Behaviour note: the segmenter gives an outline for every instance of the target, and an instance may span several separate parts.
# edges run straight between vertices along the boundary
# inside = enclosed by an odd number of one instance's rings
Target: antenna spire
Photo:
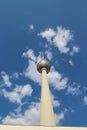
[[[41,57],[42,61],[44,58],[44,54],[45,53],[41,52]]]

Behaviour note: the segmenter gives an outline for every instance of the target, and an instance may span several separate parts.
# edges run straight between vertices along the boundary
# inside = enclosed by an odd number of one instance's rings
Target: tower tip
[[[44,53],[42,51],[41,54],[41,58],[42,60],[46,58],[44,58]]]

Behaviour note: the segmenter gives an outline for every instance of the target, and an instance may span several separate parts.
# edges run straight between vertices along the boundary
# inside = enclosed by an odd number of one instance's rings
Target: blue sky
[[[51,70],[48,75],[48,79],[50,87],[54,109],[56,121],[57,126],[87,126],[87,77],[87,57],[86,59],[87,53],[87,44],[86,46],[87,38],[87,4],[87,0],[65,0],[67,1],[61,0],[41,0],[17,0],[13,1],[11,0],[5,1],[7,0],[1,0],[0,3],[0,124],[12,124],[35,125],[39,125],[40,102],[41,80],[41,75],[37,72],[36,68],[36,64],[40,61],[41,57],[41,52],[44,52],[45,57],[51,64]]]

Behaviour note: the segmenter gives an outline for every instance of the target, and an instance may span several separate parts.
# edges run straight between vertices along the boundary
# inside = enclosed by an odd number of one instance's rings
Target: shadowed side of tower
[[[48,83],[47,74],[50,70],[50,64],[44,59],[42,59],[37,65],[37,69],[41,74],[42,72],[42,84],[41,93],[41,97],[40,112],[40,125],[47,126],[56,126],[54,114],[53,109],[51,98],[49,87]]]

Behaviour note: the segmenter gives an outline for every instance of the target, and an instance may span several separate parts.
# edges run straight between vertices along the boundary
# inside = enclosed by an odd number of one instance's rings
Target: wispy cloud
[[[21,56],[25,57],[30,58],[30,59],[35,61],[36,57],[35,58],[34,51],[31,49],[27,50],[29,51],[23,52],[23,55]]]
[[[57,47],[60,52],[61,53],[65,53],[69,52],[70,49],[68,45],[69,44],[72,39],[73,41],[73,35],[69,29],[67,29],[63,28],[59,26],[58,25],[57,30],[56,32],[55,30],[51,28],[47,29],[44,31],[39,33],[38,36],[39,34],[42,38],[46,38],[47,41],[56,47]]]
[[[2,123],[5,124],[15,124],[30,125],[39,125],[40,113],[40,108],[39,110],[40,106],[40,105],[41,104],[37,103],[32,102],[28,109],[23,112],[25,113],[14,114],[16,113],[9,113],[9,115],[7,115],[4,119],[3,117]]]
[[[41,83],[41,76],[37,71],[36,65],[34,61],[29,60],[28,63],[29,64],[25,71],[24,72],[25,77],[27,77],[33,81],[37,83]]]
[[[77,46],[73,46],[72,51],[71,50],[70,54],[72,57],[75,53],[79,53],[80,48]]]
[[[67,53],[69,51],[69,47],[68,46],[69,42],[73,39],[73,36],[71,32],[70,31],[70,30],[63,28],[59,27],[58,26],[56,35],[53,40],[53,41],[56,47],[58,47],[59,51],[62,53]]]
[[[72,66],[74,66],[74,64],[72,60],[69,60],[69,64]]]
[[[17,72],[15,72],[12,74],[12,78],[20,79],[19,78],[20,75],[22,75]]]
[[[53,56],[52,52],[47,50],[46,52],[45,50],[45,53],[47,57],[48,60],[50,60],[54,57]]]
[[[40,36],[42,36],[42,38],[46,38],[48,42],[51,42],[53,37],[57,34],[56,33],[52,28],[48,28],[50,29],[46,29],[46,30],[39,33],[37,34]]]
[[[2,89],[2,92],[3,96],[7,98],[10,102],[15,103],[21,104],[21,100],[26,96],[31,96],[32,92],[33,91],[31,86],[29,84],[22,86],[16,85],[16,89],[15,87],[12,91],[7,91],[6,89]]]
[[[30,28],[29,29],[33,31],[35,30],[34,26],[35,25],[31,24],[27,26]]]
[[[1,76],[3,80],[3,85],[7,85],[5,86],[10,87],[12,84],[10,80],[10,76],[4,72],[1,72]]]
[[[83,103],[87,105],[87,96],[84,96],[83,101],[85,102]]]
[[[55,116],[56,120],[56,124],[59,125],[60,123],[64,118],[64,112],[62,112],[56,115]]]
[[[65,89],[67,86],[68,78],[66,77],[63,78],[62,76],[63,75],[58,72],[58,70],[57,72],[53,66],[52,65],[51,70],[48,74],[48,80],[50,85],[54,86],[54,89],[61,90]]]
[[[77,96],[81,94],[80,87],[79,85],[74,85],[73,83],[72,87],[70,84],[67,88],[67,94],[76,95]]]
[[[61,104],[59,100],[57,100],[53,94],[51,94],[52,102],[54,109],[56,107],[60,107]]]

